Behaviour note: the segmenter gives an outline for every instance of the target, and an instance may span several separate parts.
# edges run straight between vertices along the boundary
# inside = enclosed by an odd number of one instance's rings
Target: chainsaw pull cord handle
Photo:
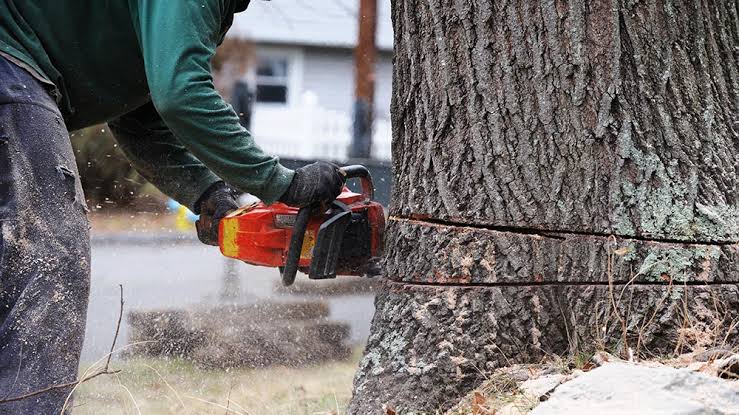
[[[370,172],[365,166],[359,165],[351,165],[342,167],[341,166],[340,170],[346,179],[355,178],[359,178],[360,180],[362,194],[367,202],[374,199],[374,184]]]
[[[291,239],[284,268],[281,276],[283,285],[288,286],[292,285],[295,280],[299,264],[304,238],[311,215],[314,208],[313,206],[308,206],[300,208],[297,215],[293,226]]]

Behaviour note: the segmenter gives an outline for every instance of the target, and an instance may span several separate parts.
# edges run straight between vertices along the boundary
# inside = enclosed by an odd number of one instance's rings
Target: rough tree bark
[[[386,238],[385,287],[377,297],[372,332],[357,376],[350,414],[378,414],[383,403],[402,411],[444,409],[482,381],[487,371],[511,361],[528,361],[600,347],[651,355],[725,343],[737,344],[739,308],[739,13],[736,2],[699,0],[590,1],[394,0],[392,10],[395,35],[393,114],[394,189]]]

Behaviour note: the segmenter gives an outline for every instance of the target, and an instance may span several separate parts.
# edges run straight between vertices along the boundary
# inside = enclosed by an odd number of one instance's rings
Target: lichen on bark
[[[736,162],[739,152],[739,58],[734,49],[739,42],[737,10],[725,2],[600,2],[518,1],[490,2],[404,0],[394,4],[395,50],[393,110],[395,190],[390,213],[404,217],[427,217],[479,225],[524,227],[552,231],[572,231],[706,242],[738,241],[739,173]]]

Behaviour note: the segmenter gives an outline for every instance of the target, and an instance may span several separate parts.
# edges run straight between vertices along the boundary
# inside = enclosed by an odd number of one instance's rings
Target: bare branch
[[[124,305],[123,288],[122,284],[119,284],[120,292],[120,303],[119,314],[115,332],[114,336],[105,366],[103,370],[108,370],[109,366],[115,347],[119,333],[122,319]]]
[[[123,288],[120,284],[120,309],[114,337],[112,344],[110,353],[108,354],[106,364],[102,369],[90,374],[85,374],[77,380],[61,384],[52,385],[45,388],[14,397],[0,399],[0,404],[3,404],[22,400],[53,391],[70,388],[74,389],[81,384],[102,375],[110,375],[119,373],[120,370],[109,371],[109,366],[112,354],[113,354],[118,335],[119,335],[122,318],[124,302],[123,297]]]

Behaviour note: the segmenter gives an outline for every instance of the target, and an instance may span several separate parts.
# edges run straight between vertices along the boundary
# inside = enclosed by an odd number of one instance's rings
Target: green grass
[[[344,414],[350,397],[352,382],[360,355],[359,350],[349,361],[304,368],[233,369],[228,371],[202,370],[185,361],[157,359],[133,359],[111,363],[111,369],[121,369],[120,374],[98,377],[80,386],[74,402],[74,415],[103,414],[109,415],[128,414],[160,415],[202,414],[237,415],[249,414],[272,415]]]

